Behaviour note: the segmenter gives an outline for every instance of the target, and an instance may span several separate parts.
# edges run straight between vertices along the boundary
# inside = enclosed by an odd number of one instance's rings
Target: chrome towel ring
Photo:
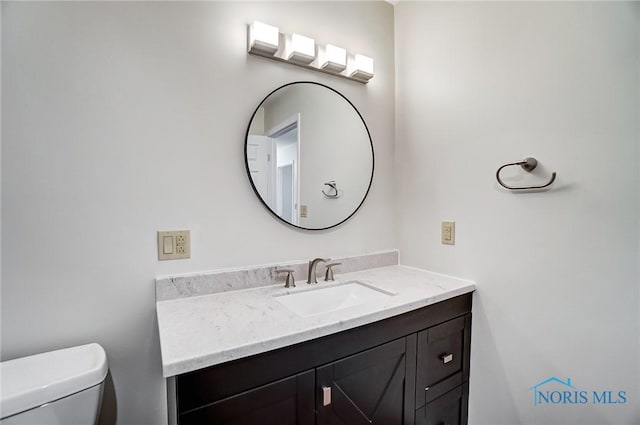
[[[505,188],[511,190],[539,189],[542,189],[550,186],[555,180],[556,176],[556,172],[553,172],[550,180],[546,184],[539,186],[530,186],[518,187],[510,186],[506,184],[501,180],[500,175],[501,170],[509,166],[514,166],[519,165],[523,169],[528,172],[533,171],[536,167],[538,163],[536,159],[532,157],[528,157],[523,160],[516,162],[506,164],[499,167],[496,173],[496,177],[499,184]]]
[[[322,191],[322,192],[326,198],[335,199],[339,197],[340,197],[339,191],[337,187],[337,183],[334,180],[324,183],[324,185],[329,187],[330,189],[328,193],[323,190]]]

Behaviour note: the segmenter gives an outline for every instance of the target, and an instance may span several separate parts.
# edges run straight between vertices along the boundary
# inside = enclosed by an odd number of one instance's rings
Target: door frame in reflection
[[[266,136],[274,140],[274,148],[276,159],[272,163],[275,168],[274,173],[276,177],[275,192],[275,208],[272,208],[279,217],[292,224],[297,226],[299,224],[300,174],[299,166],[301,146],[300,129],[301,113],[296,113],[265,132]],[[295,131],[294,138],[295,149],[296,151],[294,157],[287,160],[281,160],[282,142],[280,139],[284,136],[290,134]],[[283,174],[286,167],[290,167],[290,186],[286,186],[288,181]],[[290,194],[290,203],[283,202],[288,199],[287,194]]]

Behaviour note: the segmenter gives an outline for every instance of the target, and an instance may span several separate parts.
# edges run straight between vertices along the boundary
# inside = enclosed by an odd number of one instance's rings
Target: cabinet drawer
[[[418,333],[417,369],[416,386],[416,406],[420,407],[426,403],[426,397],[425,390],[446,379],[456,380],[456,386],[466,380],[464,368],[466,363],[465,358],[465,349],[467,316],[462,316]]]
[[[415,425],[466,425],[468,417],[467,407],[468,397],[468,384],[465,383],[430,402],[416,411]]]

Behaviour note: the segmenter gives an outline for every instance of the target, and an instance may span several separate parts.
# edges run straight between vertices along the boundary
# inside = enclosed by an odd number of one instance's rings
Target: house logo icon
[[[554,376],[540,382],[529,388],[529,390],[534,390],[534,406],[543,403],[547,403],[551,401],[551,403],[556,404],[561,403],[562,397],[573,392],[579,393],[577,390],[571,383],[571,379],[567,377],[566,382]],[[540,387],[544,387],[552,383],[560,384],[561,387],[565,387],[563,391],[542,391]],[[553,394],[557,394],[556,399],[560,396],[560,399],[554,403],[551,399]]]

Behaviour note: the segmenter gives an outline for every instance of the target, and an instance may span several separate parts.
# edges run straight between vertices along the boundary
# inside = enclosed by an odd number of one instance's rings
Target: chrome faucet
[[[314,284],[318,283],[317,281],[316,270],[317,264],[321,262],[326,262],[330,261],[330,258],[315,258],[309,262],[308,274],[308,278],[307,283],[310,284]]]

